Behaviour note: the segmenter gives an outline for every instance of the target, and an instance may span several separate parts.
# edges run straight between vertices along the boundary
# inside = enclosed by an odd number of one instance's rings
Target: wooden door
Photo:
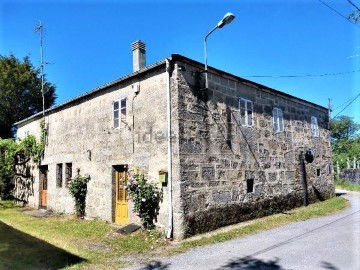
[[[126,186],[127,184],[127,173],[126,169],[123,169],[119,171],[115,171],[115,182],[116,192],[115,197],[116,195],[115,204],[115,223],[120,224],[128,224],[129,220],[128,213],[128,203]]]
[[[40,207],[47,207],[47,192],[48,174],[48,166],[42,166],[41,165],[39,174],[40,176]]]

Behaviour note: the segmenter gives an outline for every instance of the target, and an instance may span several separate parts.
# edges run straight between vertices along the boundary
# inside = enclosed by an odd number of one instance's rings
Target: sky
[[[145,0],[141,1],[89,0],[0,0],[0,55],[7,56],[12,54],[21,59],[27,55],[35,67],[40,67],[40,35],[33,30],[41,21],[45,29],[43,42],[44,60],[47,64],[44,69],[48,81],[56,85],[57,105],[132,72],[132,60],[131,43],[141,39],[147,46],[147,64],[151,64],[177,53],[204,63],[204,37],[228,11],[235,15],[234,21],[211,34],[207,41],[208,65],[326,107],[331,99],[332,117],[339,115],[348,115],[360,124],[360,96],[352,101],[360,92],[360,24],[351,23],[345,17],[356,9],[346,0],[222,0],[217,1],[211,0]],[[351,1],[360,7],[360,0]]]

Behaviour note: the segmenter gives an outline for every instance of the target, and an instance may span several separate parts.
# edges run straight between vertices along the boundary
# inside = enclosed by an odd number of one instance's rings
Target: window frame
[[[239,97],[239,123],[241,126],[248,127],[253,127],[254,125],[254,114],[253,105],[253,101]],[[249,104],[251,107],[251,121],[250,125],[248,122],[249,118],[248,111],[249,113]],[[243,109],[244,107],[244,116],[242,116],[242,107]],[[242,106],[242,102],[243,104],[243,108]]]
[[[312,136],[315,137],[320,137],[320,133],[318,124],[317,117],[315,116],[311,116],[311,123],[310,127]]]
[[[69,163],[65,163],[65,182],[66,186],[69,186],[69,184],[71,180],[72,176],[72,164],[70,161]]]
[[[57,188],[61,188],[63,185],[63,164],[61,163],[57,163],[56,166],[56,186]]]
[[[126,122],[127,112],[127,99],[125,96],[124,98],[118,99],[113,101],[112,108],[112,125],[113,129],[118,129],[122,128],[122,123]],[[119,104],[117,106],[117,109],[115,109],[115,104]],[[115,115],[116,111],[117,113],[117,118]],[[115,121],[117,121],[117,125],[116,127]]]
[[[273,131],[278,133],[279,132],[284,132],[284,124],[283,113],[281,109],[277,107],[274,107],[272,113],[273,111]]]

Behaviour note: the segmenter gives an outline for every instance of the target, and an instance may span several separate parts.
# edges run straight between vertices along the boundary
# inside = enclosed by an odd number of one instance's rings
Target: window
[[[119,128],[119,101],[114,101],[113,104],[113,128]]]
[[[71,180],[72,176],[72,163],[66,163],[65,166],[65,182],[67,186],[68,186]]]
[[[248,179],[246,180],[247,184],[247,193],[251,193],[254,192],[254,179]]]
[[[321,171],[318,167],[318,169],[316,169],[317,177],[321,176]]]
[[[113,128],[115,128],[115,129],[120,127],[120,122],[125,122],[126,120],[126,98],[123,98],[123,99],[116,101],[113,102]]]
[[[317,137],[319,137],[319,131],[317,119],[315,116],[311,116],[311,130],[312,136]]]
[[[124,99],[121,99],[121,122],[124,122],[122,123],[126,122],[126,98],[122,98]]]
[[[283,118],[283,114],[281,109],[277,108],[273,108],[273,128],[275,132],[280,132],[284,131]]]
[[[241,126],[245,126],[249,127],[253,126],[253,105],[252,101],[241,98],[239,100],[240,122]]]
[[[62,166],[63,168],[62,164],[57,164],[56,167],[56,186],[58,187],[62,187]]]

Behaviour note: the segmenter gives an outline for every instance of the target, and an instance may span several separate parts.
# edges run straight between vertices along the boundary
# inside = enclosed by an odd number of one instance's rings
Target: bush
[[[90,176],[84,176],[84,177],[79,174],[74,178],[72,179],[71,180],[69,184],[69,191],[71,195],[74,199],[75,201],[75,205],[76,215],[79,217],[84,217],[85,215],[86,202],[87,188],[87,184],[90,180]]]
[[[148,182],[144,175],[135,175],[131,172],[129,172],[128,177],[128,192],[130,197],[134,203],[134,212],[136,212],[141,219],[143,224],[143,227],[147,229],[154,229],[155,227],[154,221],[155,221],[158,214],[159,209],[159,205],[162,199],[162,190],[153,184]]]

